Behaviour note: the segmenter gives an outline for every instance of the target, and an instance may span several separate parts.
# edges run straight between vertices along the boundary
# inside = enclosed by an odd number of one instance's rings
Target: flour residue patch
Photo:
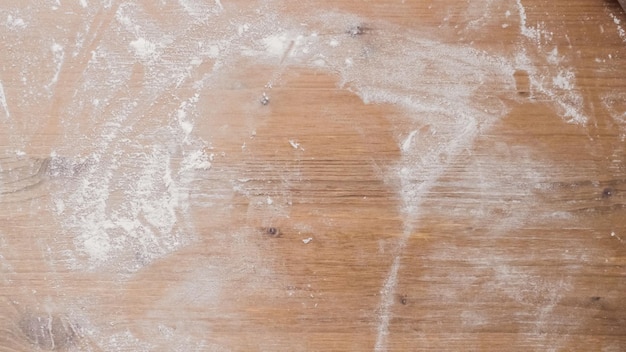
[[[468,23],[460,29],[460,33],[469,30],[472,36],[482,37],[487,31],[491,31],[493,27],[498,26],[507,31],[512,31],[516,21],[518,34],[516,41],[516,49],[509,52],[490,53],[501,57],[517,69],[528,73],[530,86],[529,99],[548,100],[558,115],[562,117],[565,122],[578,125],[588,124],[592,109],[590,102],[585,101],[577,86],[577,73],[572,64],[575,57],[570,39],[567,32],[563,26],[552,28],[553,24],[548,24],[543,20],[537,20],[533,8],[528,9],[524,4],[523,0],[497,2],[487,1],[478,6],[472,5],[472,9],[467,10]],[[564,41],[568,42],[567,46],[557,46]],[[476,19],[481,12],[483,16]]]
[[[153,260],[181,247],[190,241],[190,228],[185,226],[184,212],[188,209],[187,194],[182,191],[179,186],[188,170],[181,170],[180,175],[173,170],[169,153],[157,147],[125,154],[123,160],[96,156],[93,164],[76,179],[70,182],[76,189],[56,201],[57,213],[63,214],[65,228],[76,236],[75,240],[78,256],[71,255],[67,260],[75,269],[94,270],[103,266],[120,266],[125,270],[134,271]],[[133,171],[119,172],[120,169],[128,169]]]
[[[79,146],[59,148],[51,157],[51,164],[59,166],[55,170],[75,170],[71,172],[56,172],[50,175],[58,180],[60,188],[52,204],[62,226],[74,239],[75,248],[64,250],[64,263],[76,270],[97,271],[114,269],[121,274],[129,274],[190,244],[195,238],[194,226],[190,215],[189,184],[193,182],[199,173],[209,171],[213,155],[206,153],[207,143],[194,134],[194,123],[199,95],[196,91],[177,97],[178,105],[173,101],[157,109],[153,105],[157,97],[188,78],[188,56],[181,54],[178,64],[165,63],[159,56],[160,47],[171,45],[166,36],[137,36],[128,43],[123,35],[127,33],[140,34],[143,28],[154,26],[154,22],[143,23],[141,9],[125,4],[115,12],[117,21],[109,30],[110,41],[103,41],[92,54],[77,89],[81,98],[70,101],[68,111],[87,111],[86,118],[69,112],[66,117],[69,131],[77,131],[87,127],[94,133],[83,137]],[[119,91],[126,91],[126,96],[120,99]],[[81,155],[75,158],[65,157],[69,154]],[[159,38],[157,42],[147,38]]]
[[[53,55],[53,59],[55,67],[53,76],[49,84],[48,83],[48,88],[52,88],[57,82],[64,62],[65,56],[64,47],[59,44],[55,42],[51,46],[50,50],[52,51]]]
[[[626,43],[626,29],[623,27],[621,19],[616,16],[615,14],[611,13],[609,15],[613,21],[616,27],[616,30],[619,36],[622,40],[622,41]]]
[[[6,114],[6,118],[10,118],[10,114],[6,96],[3,84],[0,81],[0,105],[1,105],[3,109],[5,114]]]
[[[144,38],[138,38],[138,39],[131,41],[129,45],[133,50],[136,56],[144,60],[148,60],[155,57],[156,53],[156,45],[149,41]]]
[[[8,16],[7,14],[6,24],[7,28],[8,28],[12,30],[20,30],[26,28],[27,26],[26,22],[22,18],[18,17],[14,17],[13,15],[9,14]]]
[[[626,131],[626,93],[618,92],[608,93],[601,97],[602,103],[604,107],[608,112],[610,116],[617,125],[624,131]]]
[[[510,250],[509,248],[523,248],[534,241],[532,231],[523,230],[532,227],[557,228],[572,221],[568,214],[548,214],[539,220],[536,215],[541,207],[537,200],[539,194],[552,192],[539,187],[552,177],[541,164],[530,148],[499,143],[484,146],[490,153],[478,153],[454,173],[457,177],[450,180],[439,180],[439,186],[468,195],[450,199],[433,197],[429,201],[429,208],[448,209],[447,218],[452,223],[462,223],[466,226],[477,226],[476,230],[454,233],[450,240],[436,244],[428,250],[424,266],[420,268],[425,280],[437,280],[440,284],[426,289],[425,295],[437,295],[442,304],[464,302],[462,315],[446,315],[445,319],[451,324],[473,325],[488,329],[498,325],[498,321],[474,308],[481,302],[493,300],[503,300],[516,307],[517,317],[523,317],[522,323],[515,319],[510,320],[522,334],[521,341],[531,338],[540,341],[551,348],[557,349],[568,340],[562,329],[570,329],[569,318],[558,309],[561,302],[575,291],[575,280],[568,275],[546,277],[538,268],[524,264],[548,259],[574,263],[580,262],[580,258],[573,258],[566,248],[576,248],[568,246],[559,250],[545,249],[532,252]],[[499,190],[500,197],[493,199],[493,189]],[[455,270],[457,266],[464,269],[462,274]],[[430,212],[426,208],[424,218],[428,218]],[[557,243],[559,239],[546,239]]]
[[[223,5],[219,0],[215,0],[212,5],[210,1],[188,0],[178,0],[179,5],[184,9],[184,11],[196,21],[206,21],[210,16],[214,16],[220,14],[224,9]]]

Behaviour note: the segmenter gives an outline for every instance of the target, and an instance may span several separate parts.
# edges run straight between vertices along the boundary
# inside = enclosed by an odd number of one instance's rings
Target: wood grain
[[[626,16],[617,1],[478,1],[460,4],[443,1],[313,1],[305,4],[285,1],[132,1],[70,3],[8,2],[1,6],[0,81],[0,176],[0,351],[626,351],[626,33]]]

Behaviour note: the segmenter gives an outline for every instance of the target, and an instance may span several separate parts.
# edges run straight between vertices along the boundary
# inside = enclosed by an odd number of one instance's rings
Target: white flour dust
[[[519,20],[520,30],[521,34],[532,40],[539,42],[541,39],[542,33],[539,29],[532,27],[527,26],[527,19],[526,10],[523,5],[521,0],[516,0],[517,10],[519,14]]]
[[[609,14],[609,15],[613,21],[616,27],[617,32],[620,38],[626,43],[626,31],[622,26],[621,21],[617,16],[612,13]]]
[[[158,110],[153,107],[154,100],[178,84],[186,72],[187,57],[175,64],[162,60],[158,47],[172,42],[167,35],[160,37],[153,34],[150,40],[137,35],[139,27],[150,27],[150,22],[138,26],[136,17],[142,17],[138,9],[131,6],[121,6],[117,11],[108,41],[103,41],[95,52],[88,53],[90,59],[78,88],[80,99],[72,100],[67,111],[91,111],[85,120],[80,115],[69,113],[65,120],[69,130],[91,122],[93,134],[84,137],[80,147],[59,147],[51,157],[52,170],[77,169],[55,195],[55,211],[64,229],[75,236],[75,250],[65,249],[65,263],[74,269],[99,270],[114,267],[121,273],[132,273],[153,261],[187,245],[195,238],[193,223],[189,216],[189,185],[199,173],[210,171],[212,155],[206,152],[207,143],[193,133],[194,123],[199,96],[197,92],[179,96],[177,104],[170,104]],[[71,159],[58,156],[69,154],[81,156]],[[119,91],[127,91],[127,97],[119,98]],[[129,33],[137,39],[126,39],[124,33]],[[141,63],[135,64],[133,58],[139,59]],[[116,45],[125,41],[126,45]]]
[[[540,218],[536,216],[541,205],[537,201],[536,193],[552,191],[541,187],[552,178],[552,174],[531,155],[532,151],[529,147],[497,145],[491,146],[489,154],[476,154],[458,173],[473,175],[467,180],[442,181],[443,185],[450,187],[446,182],[452,183],[459,192],[477,195],[465,198],[431,200],[430,205],[435,208],[451,209],[448,214],[449,219],[458,218],[464,225],[481,227],[487,222],[489,227],[476,232],[477,239],[472,235],[464,236],[462,241],[445,241],[435,244],[424,260],[429,265],[423,265],[423,280],[436,280],[442,284],[424,287],[424,296],[440,295],[442,306],[456,302],[465,302],[461,316],[445,314],[445,321],[457,323],[459,319],[464,325],[487,329],[497,323],[479,308],[481,302],[498,299],[503,299],[518,306],[517,313],[527,324],[521,323],[516,319],[510,320],[525,337],[520,337],[520,342],[529,337],[550,349],[558,350],[567,339],[561,332],[571,328],[560,312],[554,310],[574,289],[573,278],[568,275],[561,277],[545,277],[540,268],[520,265],[519,261],[540,261],[546,258],[556,258],[569,263],[580,263],[579,252],[583,256],[590,254],[585,250],[580,250],[576,253],[568,253],[567,248],[580,248],[575,244],[556,249],[557,245],[530,253],[526,251],[502,250],[507,246],[499,244],[517,240],[526,241],[524,234],[519,236],[517,231],[530,227],[560,228],[572,220],[571,216],[548,214]],[[494,188],[502,192],[496,200],[491,195]],[[559,238],[554,238],[554,244],[559,243]],[[510,200],[503,203],[502,198]]]
[[[11,117],[10,116],[9,108],[7,102],[6,96],[5,94],[4,87],[2,84],[2,82],[0,82],[0,105],[2,105],[2,109],[3,108],[7,118]]]
[[[381,301],[378,312],[376,351],[386,350],[388,332],[403,251],[420,217],[420,208],[423,196],[431,189],[452,161],[464,150],[471,147],[477,137],[510,111],[501,98],[515,96],[514,72],[520,67],[518,58],[484,52],[467,47],[448,45],[429,38],[426,33],[407,33],[399,38],[396,33],[403,29],[394,29],[388,24],[372,24],[373,27],[387,28],[390,32],[380,31],[373,41],[365,42],[344,33],[345,28],[356,27],[361,20],[349,14],[327,13],[319,16],[321,22],[304,28],[280,26],[278,33],[263,37],[260,41],[262,47],[244,48],[243,55],[263,57],[277,64],[315,67],[340,74],[341,85],[359,95],[365,103],[383,103],[396,105],[407,112],[407,121],[403,121],[411,130],[410,134],[399,137],[399,146],[403,153],[401,161],[387,178],[399,180],[405,230],[397,245],[392,266],[381,290]],[[574,88],[573,77],[564,69],[547,84],[537,79],[531,81],[537,94],[559,95],[553,89],[567,90]],[[534,77],[540,77],[529,58],[522,67]],[[483,93],[484,89],[491,89],[494,93],[489,99]],[[337,33],[322,38],[318,33]],[[576,111],[568,111],[576,117]]]
[[[6,24],[7,28],[11,29],[12,30],[17,30],[24,29],[27,25],[23,19],[21,18],[16,18],[12,16],[14,15],[9,14],[8,16],[7,14]]]
[[[53,76],[50,82],[47,87],[49,89],[53,88],[58,81],[59,75],[61,71],[64,61],[65,55],[63,48],[59,43],[53,43],[50,49],[53,54],[53,58],[55,67]]]
[[[205,206],[219,197],[207,192],[197,196],[193,183],[213,172],[215,153],[207,136],[200,136],[197,126],[201,118],[198,106],[206,102],[209,90],[240,65],[262,65],[275,71],[263,89],[269,90],[280,83],[280,75],[290,68],[305,68],[337,76],[340,88],[350,90],[367,104],[393,104],[403,116],[391,118],[401,159],[381,176],[396,188],[404,230],[392,251],[393,261],[381,285],[379,304],[376,308],[376,351],[386,351],[404,249],[419,225],[425,198],[460,154],[471,149],[477,138],[510,112],[512,102],[526,102],[517,95],[514,74],[519,71],[527,73],[531,98],[546,101],[565,122],[583,126],[588,122],[589,105],[578,90],[571,52],[554,44],[554,34],[546,26],[530,18],[521,0],[485,1],[472,9],[472,15],[483,14],[466,25],[477,32],[492,21],[491,11],[504,12],[502,29],[518,20],[519,30],[515,52],[487,52],[468,45],[446,43],[438,38],[438,29],[417,26],[411,29],[347,13],[318,11],[286,15],[265,6],[245,8],[231,2],[188,0],[151,3],[150,7],[131,2],[95,4],[91,1],[81,0],[76,4],[86,12],[76,44],[54,39],[64,33],[39,33],[38,51],[16,63],[23,83],[11,92],[5,78],[0,85],[0,103],[7,117],[18,115],[7,96],[44,114],[46,107],[33,106],[36,97],[47,97],[64,73],[84,60],[86,64],[60,111],[61,140],[50,157],[50,175],[57,186],[52,195],[54,212],[62,230],[73,238],[73,247],[63,248],[64,264],[77,271],[107,271],[131,275],[158,260],[197,241],[192,209]],[[7,15],[6,29],[15,41],[36,36],[31,30],[47,20],[24,13]],[[148,350],[153,346],[128,332],[117,332],[99,340],[104,350]],[[515,272],[521,283],[543,287],[553,303],[532,314],[545,324],[550,322],[550,313],[568,282],[555,286],[534,282],[531,273]],[[277,197],[247,193],[242,188],[234,190],[254,203],[288,215],[287,205],[278,204]],[[88,47],[92,19],[111,10],[111,23],[101,29],[98,43]],[[602,101],[615,121],[623,124],[625,111],[614,103],[624,97],[610,94]],[[219,270],[206,272],[215,294],[199,299],[213,302],[227,275]],[[507,283],[511,268],[502,263],[496,252],[489,263],[498,264],[497,282]],[[286,140],[295,151],[305,151],[298,139]],[[180,332],[162,329],[173,345]],[[35,77],[40,66],[46,67],[45,82]],[[254,251],[241,244],[241,258]],[[466,320],[480,322],[478,315],[467,313]],[[203,346],[204,341],[188,341],[188,346]],[[22,133],[33,133],[34,128],[19,126]],[[518,218],[505,223],[525,222],[522,211]],[[613,16],[620,37],[623,31],[618,19]],[[244,178],[231,175],[233,185]],[[168,16],[157,13],[167,5]],[[263,90],[257,96],[270,99]],[[67,4],[58,2],[59,11]]]
[[[601,96],[602,105],[612,119],[615,124],[620,131],[620,136],[621,142],[626,142],[626,93],[618,92],[611,93],[606,93]],[[615,160],[619,165],[619,158]]]
[[[582,94],[576,90],[576,76],[574,71],[567,66],[568,56],[559,54],[559,50],[556,46],[552,47],[554,33],[539,24],[535,27],[529,26],[526,11],[521,0],[516,0],[517,10],[519,14],[520,32],[525,38],[521,40],[519,44],[520,48],[515,56],[514,61],[516,68],[526,71],[529,76],[531,87],[531,94],[546,97],[554,102],[554,106],[559,114],[569,123],[584,125],[589,121],[585,111],[586,109]]]
[[[604,106],[607,110],[614,121],[616,123],[623,128],[626,128],[626,93],[617,92],[605,94],[602,100]]]
[[[156,45],[147,40],[143,38],[138,38],[138,39],[131,41],[129,45],[131,46],[135,53],[138,57],[144,60],[148,60],[156,55]]]

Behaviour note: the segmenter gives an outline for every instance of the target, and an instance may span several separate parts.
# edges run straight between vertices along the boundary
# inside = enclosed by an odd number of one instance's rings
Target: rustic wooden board
[[[308,1],[146,0],[8,1],[0,9],[0,351],[626,351],[626,16],[617,1],[557,1],[521,0],[454,2],[439,0],[391,1]]]

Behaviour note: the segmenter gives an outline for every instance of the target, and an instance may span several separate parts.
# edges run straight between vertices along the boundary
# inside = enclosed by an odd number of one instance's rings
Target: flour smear
[[[10,116],[9,108],[8,107],[7,100],[5,94],[4,87],[2,84],[2,82],[0,82],[0,105],[2,105],[2,107],[6,115],[6,118],[9,118]]]
[[[64,264],[74,271],[122,273],[127,278],[155,261],[198,241],[192,209],[203,206],[191,197],[194,181],[216,172],[211,168],[215,157],[209,136],[200,136],[195,130],[204,93],[240,64],[254,62],[275,71],[259,98],[279,83],[282,72],[291,68],[307,68],[337,76],[340,88],[354,92],[365,104],[389,104],[397,107],[403,117],[390,122],[407,130],[397,131],[397,143],[402,155],[397,164],[382,177],[397,185],[404,230],[393,252],[392,266],[381,284],[380,301],[376,313],[376,352],[386,350],[404,248],[419,224],[424,195],[431,190],[453,160],[470,147],[480,135],[509,113],[511,101],[524,102],[517,94],[514,73],[521,70],[529,75],[531,98],[545,101],[567,123],[585,126],[589,108],[577,88],[576,72],[570,65],[570,53],[554,46],[550,30],[530,19],[521,0],[480,2],[472,13],[480,14],[467,23],[475,31],[495,19],[495,10],[505,8],[500,21],[520,24],[516,52],[488,52],[466,45],[445,43],[438,39],[438,29],[418,26],[410,29],[355,14],[318,10],[308,13],[285,15],[267,5],[242,9],[229,2],[185,0],[169,3],[167,19],[154,13],[166,3],[155,2],[153,9],[129,2],[95,5],[94,1],[81,0],[76,4],[86,12],[78,42],[56,42],[52,34],[42,34],[40,51],[52,76],[42,89],[54,93],[64,70],[77,66],[68,53],[77,50],[86,63],[72,96],[62,110],[63,139],[50,156],[50,176],[59,181],[53,196],[53,210],[60,225],[74,240],[73,247],[63,248]],[[105,350],[121,350],[128,346],[141,351],[154,347],[125,331],[102,341]],[[8,119],[11,99],[25,103],[46,92],[10,91],[0,83],[0,106]],[[22,21],[36,11],[25,9],[6,18],[8,30],[26,32],[43,24],[45,19]],[[101,12],[114,11],[109,27],[91,28],[91,21]],[[26,84],[38,67],[28,63],[16,63]],[[101,30],[97,45],[88,46],[91,30]],[[305,151],[298,140],[286,140],[293,149]],[[163,332],[174,344],[177,332],[164,328]],[[614,111],[614,120],[624,120],[622,111]],[[211,278],[217,286],[228,277]],[[203,346],[203,341],[191,341],[188,346]],[[263,201],[269,206],[275,202],[269,196]],[[557,288],[548,291],[558,301]],[[618,97],[606,96],[605,104]],[[61,14],[66,2],[57,5]],[[506,275],[505,263],[498,268]],[[306,245],[312,238],[302,239]]]

